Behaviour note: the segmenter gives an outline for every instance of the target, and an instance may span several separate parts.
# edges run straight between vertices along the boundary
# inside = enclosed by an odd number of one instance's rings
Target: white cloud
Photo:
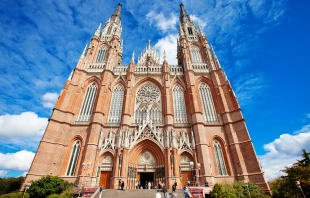
[[[28,170],[30,166],[35,155],[35,153],[24,150],[13,153],[8,153],[6,154],[0,153],[0,167],[1,169],[5,169],[4,172],[7,170],[11,170],[26,171]]]
[[[166,36],[158,40],[159,41],[155,44],[155,48],[159,50],[160,54],[162,55],[161,60],[163,60],[163,56],[164,50],[166,53],[166,59],[169,65],[176,65],[177,63],[176,54],[177,56],[177,39],[178,35],[176,34],[170,34]]]
[[[8,172],[9,171],[4,170],[0,170],[0,177],[6,177]]]
[[[5,114],[0,116],[0,137],[5,137],[9,138],[16,137],[25,137],[38,136],[42,136],[43,133],[47,125],[48,120],[45,118],[38,117],[37,113],[31,112],[23,112],[22,114],[16,115]]]
[[[171,17],[170,18],[166,18],[162,12],[158,14],[153,11],[150,11],[146,16],[150,23],[151,25],[154,21],[155,22],[155,26],[163,32],[165,33],[166,32],[169,30],[176,30],[176,25],[178,21],[178,18],[176,14],[175,13],[171,13]]]
[[[307,114],[307,118],[309,118],[310,120],[310,114]]]
[[[290,166],[294,163],[299,159],[301,159],[302,149],[310,150],[310,125],[306,125],[295,134],[294,135],[288,134],[284,134],[280,135],[280,137],[269,143],[264,145],[264,148],[267,153],[258,157],[262,165],[266,176],[269,181],[284,174],[281,170],[288,166]]]
[[[197,16],[195,15],[190,15],[191,20],[194,21],[195,25],[199,26],[197,25],[199,24],[200,25],[203,30],[204,28],[207,24],[206,25],[206,21],[204,21]]]
[[[242,76],[234,83],[235,91],[238,100],[241,106],[248,106],[262,97],[262,92],[267,88],[267,84],[265,79],[263,73],[254,73]]]
[[[54,107],[56,102],[58,98],[58,94],[56,93],[52,93],[49,92],[45,93],[42,97],[43,102],[42,100],[43,107],[48,108],[52,108]]]

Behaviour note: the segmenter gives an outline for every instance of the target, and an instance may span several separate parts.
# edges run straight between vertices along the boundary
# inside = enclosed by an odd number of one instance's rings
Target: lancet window
[[[111,106],[110,105],[110,110],[108,122],[111,123],[120,123],[121,119],[122,112],[122,108],[124,95],[124,88],[122,85],[118,84],[115,88],[113,92]]]
[[[108,49],[106,46],[103,46],[99,49],[98,54],[96,60],[97,63],[101,63],[105,61],[105,59]]]
[[[192,61],[195,63],[202,63],[202,60],[200,51],[198,47],[196,46],[192,46],[190,49],[192,57]]]
[[[80,111],[79,118],[78,116],[78,121],[89,121],[91,117],[94,104],[96,98],[97,90],[97,85],[94,81],[92,84],[88,86],[86,93],[84,97],[84,99],[81,110]]]
[[[211,92],[209,87],[205,83],[201,83],[199,87],[200,97],[202,104],[205,120],[208,122],[216,122],[218,121],[216,111],[214,105],[214,101],[213,103]]]
[[[150,121],[154,124],[162,124],[161,96],[159,88],[157,86],[150,82],[146,82],[139,88],[136,94],[135,113],[135,123],[143,123],[143,121],[150,122]]]
[[[67,176],[73,176],[74,174],[77,162],[80,149],[81,145],[81,144],[80,140],[79,140],[75,141],[75,142],[72,147],[71,154],[70,156],[68,165],[66,173]]]
[[[214,149],[214,153],[216,160],[216,162],[218,170],[218,174],[221,175],[227,175],[227,173],[225,163],[223,156],[222,148],[221,147],[220,143],[216,140],[215,139],[213,147]]]
[[[174,111],[174,115],[175,123],[185,123],[187,122],[186,117],[186,110],[184,96],[184,92],[182,88],[177,84],[173,89],[173,99]]]

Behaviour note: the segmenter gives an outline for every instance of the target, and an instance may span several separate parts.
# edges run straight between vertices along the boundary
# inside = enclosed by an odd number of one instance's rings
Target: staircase
[[[125,190],[124,192],[119,190],[108,189],[104,189],[106,190],[103,190],[101,198],[155,198],[155,197],[157,190],[155,189],[150,189],[132,190]],[[183,191],[179,189],[180,190],[176,190],[177,196],[179,198],[185,197],[183,195]],[[100,193],[98,193],[92,198],[100,198]],[[161,196],[162,198],[164,197],[162,192],[161,191]],[[171,193],[171,189],[167,192]]]

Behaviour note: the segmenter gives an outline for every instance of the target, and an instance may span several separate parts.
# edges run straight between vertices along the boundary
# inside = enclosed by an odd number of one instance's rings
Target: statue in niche
[[[119,165],[123,164],[122,163],[122,161],[123,157],[121,153],[119,156]]]
[[[174,163],[174,155],[170,155],[170,162],[172,166]]]

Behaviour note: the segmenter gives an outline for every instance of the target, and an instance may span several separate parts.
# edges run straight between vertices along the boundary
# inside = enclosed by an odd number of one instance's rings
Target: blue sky
[[[195,22],[201,25],[209,41],[214,47],[218,57],[232,84],[242,109],[255,149],[268,179],[278,176],[283,167],[290,165],[300,158],[302,148],[310,149],[310,104],[309,77],[310,71],[309,56],[310,36],[309,13],[310,3],[306,0],[293,1],[283,0],[216,0],[151,1],[139,0],[122,0],[122,36],[124,40],[123,65],[128,65],[133,50],[137,56],[146,45],[148,38],[161,53],[166,50],[168,63],[176,64],[176,45],[179,10],[179,5],[182,1],[188,13]],[[0,5],[0,148],[0,177],[19,176],[27,172],[44,131],[56,100],[65,82],[76,63],[86,43],[88,43],[100,22],[105,23],[112,14],[118,3],[112,0],[66,1],[41,1],[1,0]]]

